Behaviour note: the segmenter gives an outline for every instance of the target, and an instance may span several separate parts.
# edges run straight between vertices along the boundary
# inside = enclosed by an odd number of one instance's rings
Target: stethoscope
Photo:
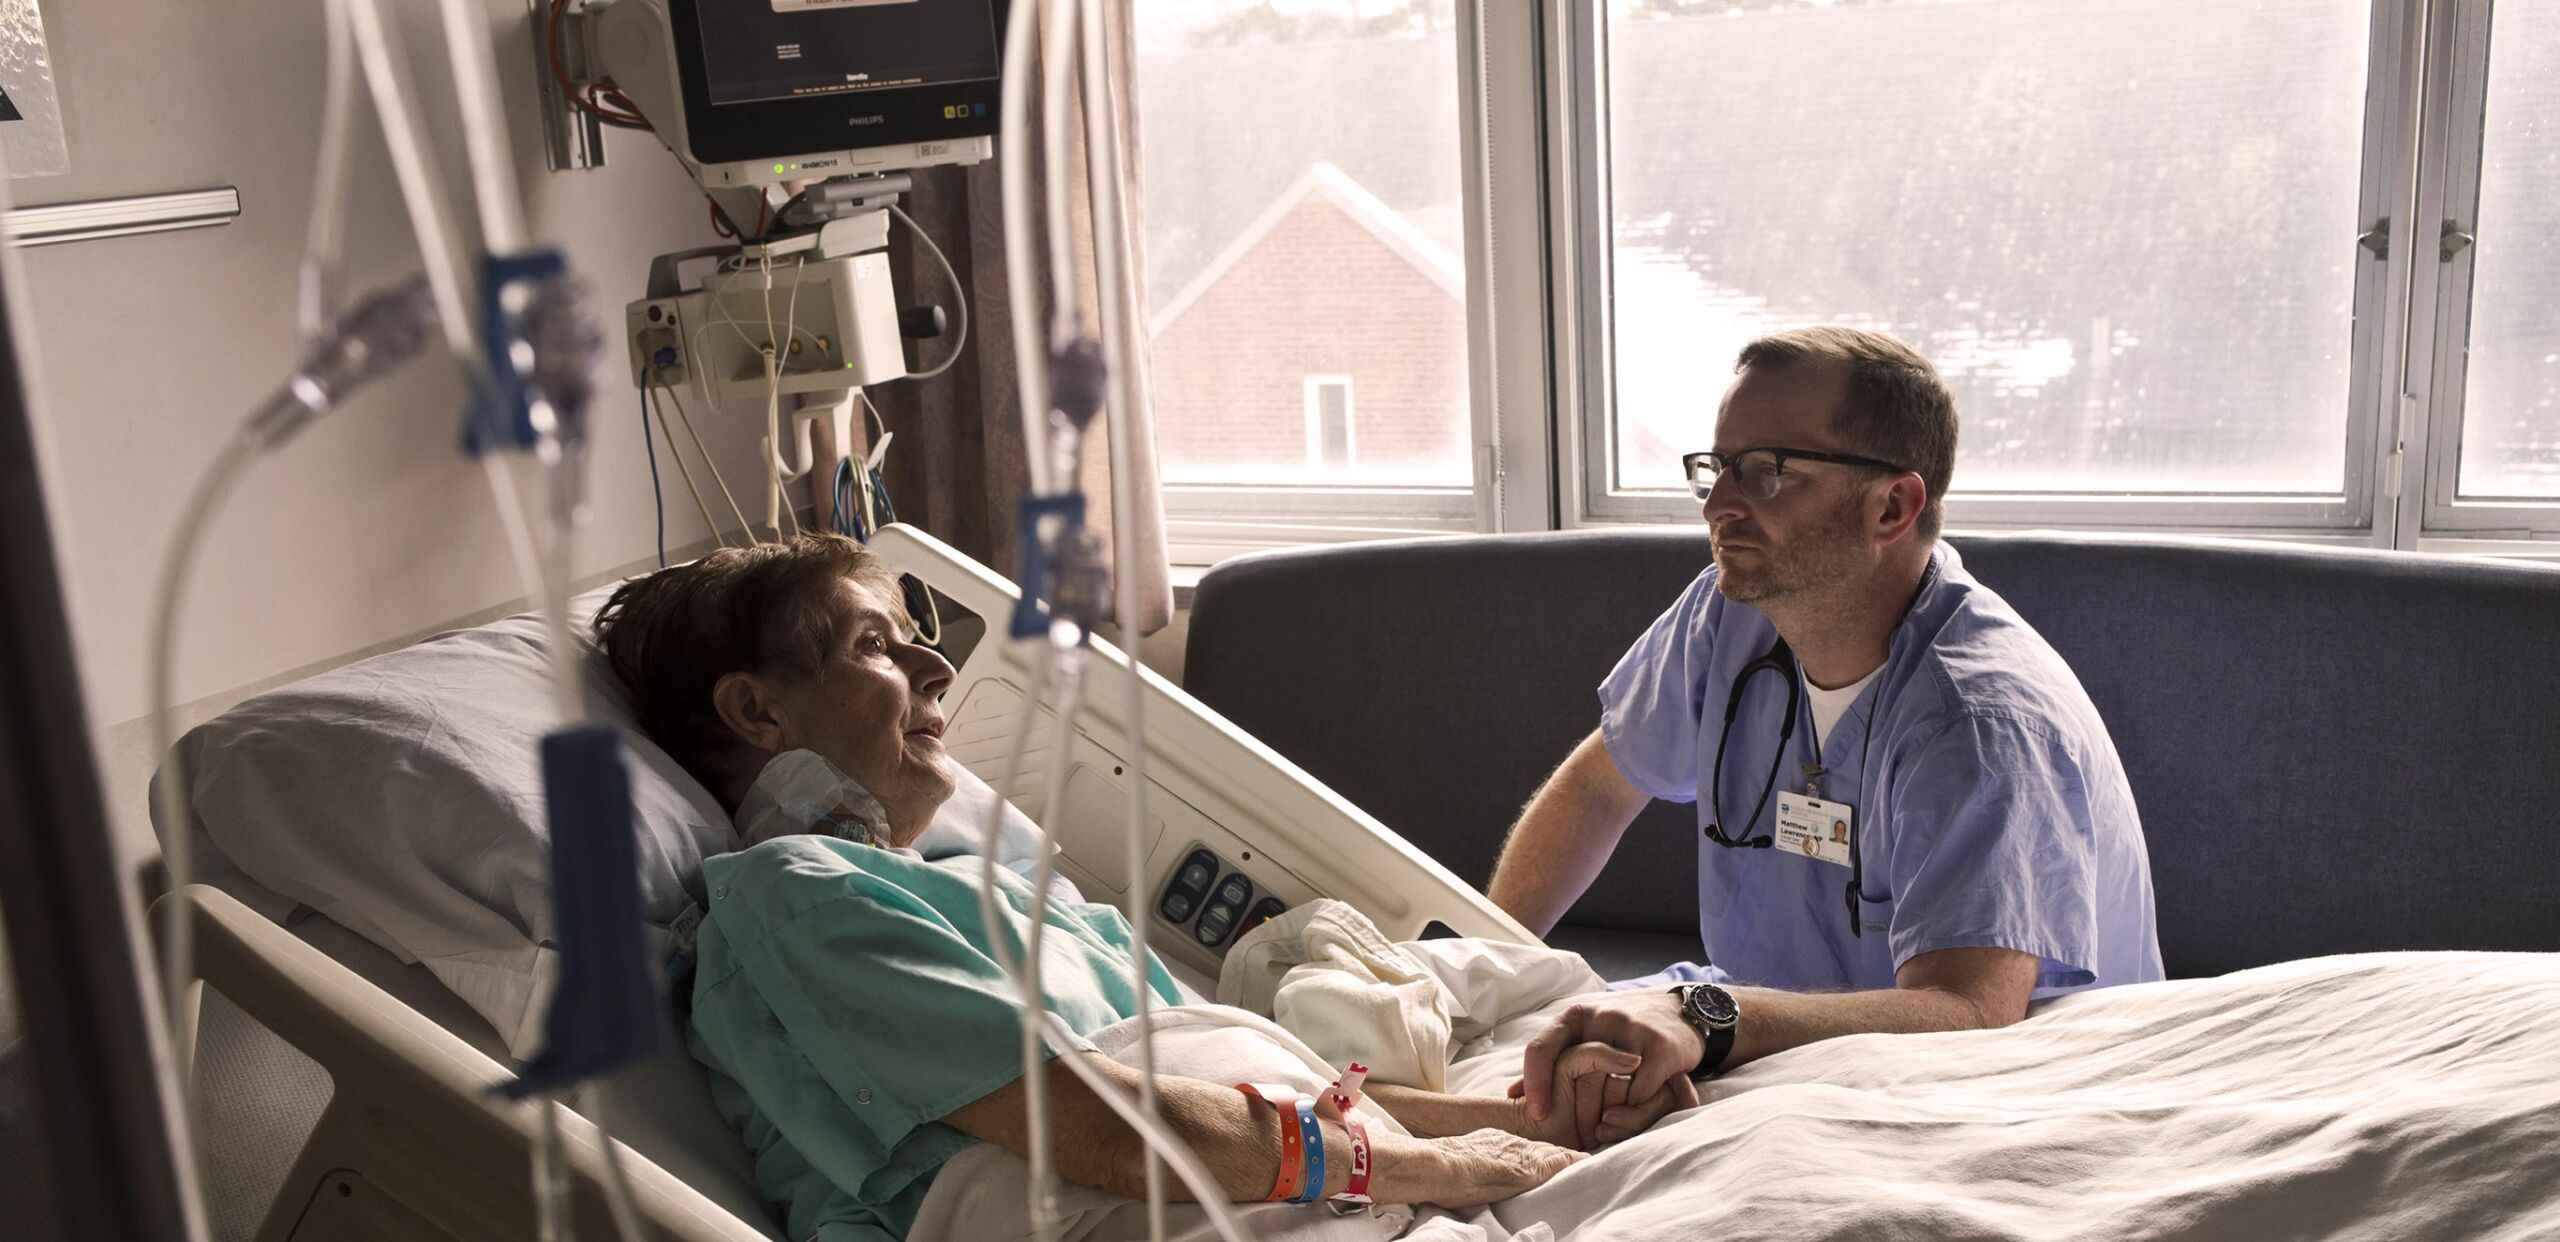
[[[1745,693],[1753,677],[1764,671],[1781,673],[1787,688],[1787,705],[1772,766],[1747,824],[1757,824],[1767,807],[1786,757],[1801,707],[1801,678],[1791,649],[1783,638],[1779,638],[1768,652],[1743,667],[1736,676],[1729,693],[1715,759],[1711,787],[1712,816],[1704,831],[1709,839],[1726,848],[1769,848],[1775,843],[1772,835],[1733,837],[1722,829],[1721,787],[1723,766],[1732,731]]]
[[[1782,637],[1763,655],[1743,667],[1735,676],[1728,698],[1710,785],[1711,818],[1703,830],[1708,839],[1725,848],[1767,849],[1775,843],[1771,834],[1733,836],[1724,831],[1721,798],[1723,765],[1735,722],[1751,679],[1763,671],[1780,673],[1787,687],[1786,709],[1771,767],[1747,824],[1758,824],[1769,803],[1787,755],[1802,704],[1802,678],[1791,649]],[[1862,938],[1861,900],[1863,889],[1863,870],[1857,825],[1854,817],[1848,838],[1851,876],[1844,891],[1852,938]],[[1876,707],[1871,704],[1865,721],[1866,737],[1860,756],[1859,802],[1863,807]]]

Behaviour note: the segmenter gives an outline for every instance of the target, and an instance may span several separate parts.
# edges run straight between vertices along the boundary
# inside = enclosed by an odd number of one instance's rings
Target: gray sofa
[[[2075,669],[2109,726],[2137,797],[2152,861],[2163,952],[2172,977],[2192,977],[2320,954],[2397,949],[2560,950],[2560,567],[2230,542],[2023,535],[1956,538],[1967,567],[2037,627]],[[1709,560],[1704,529],[1677,528],[1410,541],[1257,554],[1219,566],[1199,584],[1184,675],[1189,691],[1472,881],[1488,879],[1504,831],[1544,776],[1597,721],[1596,685],[1630,643]],[[1611,863],[1552,938],[1618,978],[1698,956],[1693,807],[1656,803],[1638,818]]]

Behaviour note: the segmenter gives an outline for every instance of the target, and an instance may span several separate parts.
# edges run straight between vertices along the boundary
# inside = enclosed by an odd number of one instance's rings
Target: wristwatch
[[[1733,1047],[1739,1015],[1738,1003],[1730,992],[1712,983],[1675,984],[1670,990],[1678,1000],[1682,1016],[1705,1040],[1705,1051],[1692,1076],[1711,1075],[1723,1065]]]

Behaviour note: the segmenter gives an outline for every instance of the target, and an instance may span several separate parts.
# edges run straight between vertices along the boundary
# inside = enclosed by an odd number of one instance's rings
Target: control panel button
[[[1219,862],[1215,854],[1205,848],[1193,850],[1168,885],[1159,902],[1158,913],[1168,921],[1178,925],[1187,922],[1201,906],[1218,874]]]
[[[1239,873],[1229,876],[1219,890],[1218,899],[1221,904],[1241,909],[1252,896],[1252,883],[1243,875]]]
[[[1256,904],[1239,929],[1243,933],[1249,933],[1262,924],[1285,912],[1287,906],[1276,897],[1266,897]]]

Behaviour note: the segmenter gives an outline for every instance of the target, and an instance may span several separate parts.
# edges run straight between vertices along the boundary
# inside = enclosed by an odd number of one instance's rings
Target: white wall
[[[287,373],[294,344],[296,274],[322,106],[324,40],[319,0],[85,0],[44,8],[67,130],[71,172],[13,183],[20,205],[237,185],[245,205],[229,227],[21,251],[40,386],[38,416],[50,432],[57,536],[64,540],[93,725],[105,735],[111,803],[135,808],[152,759],[142,736],[147,615],[158,562],[188,487],[245,413]],[[213,698],[503,606],[520,595],[479,470],[456,452],[460,386],[441,355],[417,361],[262,464],[209,534],[189,604],[177,701]],[[483,0],[497,34],[519,172],[536,237],[563,245],[590,286],[609,341],[595,414],[593,517],[576,569],[586,577],[652,557],[651,501],[636,404],[618,337],[622,303],[640,294],[652,254],[711,242],[702,198],[650,136],[613,132],[606,169],[555,175],[545,168],[533,100],[531,24],[524,0]],[[351,207],[349,286],[361,291],[418,270],[419,261],[368,103]],[[451,84],[433,2],[394,0],[431,115],[450,117]],[[755,427],[703,427],[733,481],[753,476]],[[669,548],[693,545],[707,534],[670,471]],[[471,216],[458,131],[440,125],[457,214]],[[136,853],[148,851],[147,827],[127,814],[121,826]]]

